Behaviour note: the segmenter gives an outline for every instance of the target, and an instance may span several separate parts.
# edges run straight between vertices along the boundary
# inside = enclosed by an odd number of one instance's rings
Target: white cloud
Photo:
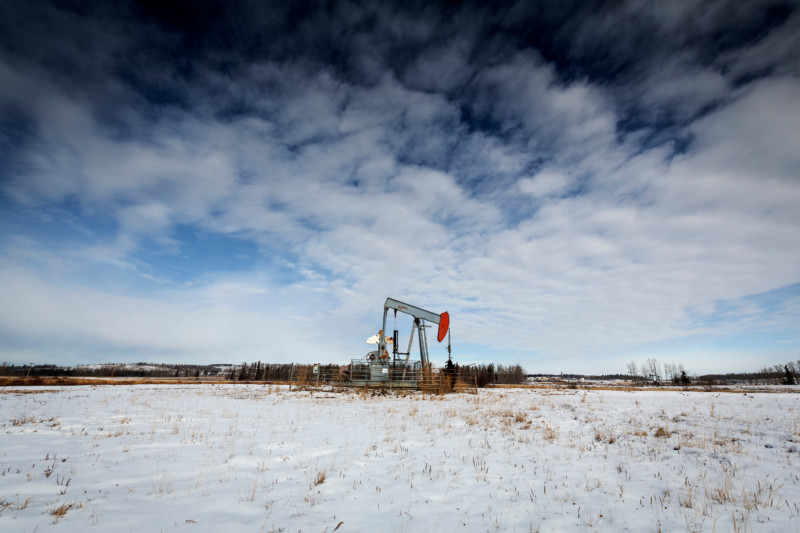
[[[519,53],[509,61],[490,68],[479,74],[474,82],[479,90],[486,92],[485,111],[501,122],[503,128],[530,150],[551,157],[560,155],[569,159],[569,163],[574,164],[598,150],[605,150],[615,143],[615,118],[609,104],[602,92],[583,83],[577,82],[564,86],[559,84],[552,66],[545,63],[534,53]]]
[[[25,350],[31,346],[38,351],[39,360],[58,362],[66,357],[74,359],[107,357],[111,360],[174,360],[204,363],[247,360],[296,361],[341,360],[343,346],[341,342],[310,326],[309,320],[317,311],[313,300],[300,289],[281,289],[245,280],[227,280],[194,289],[161,293],[150,297],[130,296],[62,283],[52,283],[24,272],[4,268],[0,273],[0,285],[4,294],[15,303],[0,310],[0,327],[7,341]],[[297,299],[306,299],[308,315],[303,317]]]
[[[698,137],[694,158],[705,171],[712,172],[718,165],[724,165],[727,172],[740,179],[760,183],[770,179],[778,179],[797,184],[796,174],[800,164],[800,133],[794,125],[800,120],[800,83],[796,78],[774,77],[754,83],[742,90],[737,99],[728,107],[707,117],[692,126],[692,130]],[[718,192],[725,193],[726,187]]]
[[[570,181],[568,176],[562,172],[555,171],[544,169],[537,174],[534,178],[523,178],[518,181],[518,185],[521,191],[534,197],[538,198],[560,193],[567,187]]]

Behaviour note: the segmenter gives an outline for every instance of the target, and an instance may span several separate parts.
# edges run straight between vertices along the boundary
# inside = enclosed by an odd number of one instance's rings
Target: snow
[[[0,391],[0,531],[249,531],[398,531],[800,531],[800,415],[797,394],[521,389],[481,390],[478,395],[376,395],[353,392],[299,391],[259,385],[127,386],[118,385],[43,389],[7,388]]]

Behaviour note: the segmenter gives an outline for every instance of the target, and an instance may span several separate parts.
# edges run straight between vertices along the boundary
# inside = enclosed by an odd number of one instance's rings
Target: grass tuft
[[[81,508],[83,504],[78,502],[74,502],[69,504],[65,503],[62,504],[58,507],[49,510],[49,514],[55,517],[56,522],[65,516],[68,511],[74,508]]]
[[[659,426],[653,434],[653,436],[660,438],[667,438],[673,433],[661,426]]]

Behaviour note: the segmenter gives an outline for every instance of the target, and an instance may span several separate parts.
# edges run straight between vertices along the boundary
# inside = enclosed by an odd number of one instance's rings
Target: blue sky
[[[490,9],[477,2],[453,5],[364,2],[262,4],[258,2],[133,3],[5,2],[0,8],[0,306],[0,360],[17,363],[316,361],[343,362],[366,353],[365,339],[377,332],[387,295],[436,312],[449,310],[455,360],[520,365],[530,372],[615,373],[651,357],[685,367],[692,373],[745,371],[800,358],[800,11],[796,2],[713,1],[700,3],[507,3]],[[447,351],[437,344],[430,355],[441,364]],[[397,320],[404,335],[410,324]]]

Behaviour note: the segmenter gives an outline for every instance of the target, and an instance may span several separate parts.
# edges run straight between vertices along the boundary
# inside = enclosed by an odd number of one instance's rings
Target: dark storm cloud
[[[723,2],[648,4],[633,2],[523,2],[489,7],[478,1],[452,4],[369,2],[296,2],[276,3],[203,1],[193,2],[12,2],[3,4],[0,37],[3,61],[15,68],[33,71],[66,91],[82,94],[104,124],[123,134],[141,120],[155,120],[174,109],[209,114],[223,120],[255,113],[266,117],[319,71],[328,72],[334,81],[353,87],[375,87],[388,74],[411,89],[439,93],[461,109],[458,124],[434,121],[431,126],[451,136],[460,134],[460,127],[529,143],[530,135],[512,121],[505,103],[516,96],[503,91],[520,87],[513,84],[494,90],[482,74],[525,53],[552,67],[552,84],[586,83],[603,89],[620,111],[616,125],[622,134],[647,129],[643,142],[649,145],[672,141],[686,145],[685,126],[728,99],[731,85],[759,78],[776,67],[767,58],[748,66],[736,65],[730,52],[759,43],[796,16],[795,6],[785,2]],[[253,76],[252,65],[269,64],[293,71],[293,77]],[[426,164],[436,163],[424,151],[408,146],[407,158]],[[8,115],[26,116],[26,102],[18,100]],[[5,125],[4,138],[14,137],[14,125]]]
[[[361,127],[400,163],[451,172],[471,196],[504,199],[512,220],[517,220],[513,191],[516,180],[554,164],[576,164],[613,144],[627,143],[629,155],[665,146],[673,156],[690,150],[694,137],[691,125],[712,111],[725,107],[752,84],[775,72],[791,73],[796,63],[798,14],[795,3],[721,0],[701,3],[579,2],[458,3],[324,2],[67,2],[6,2],[0,8],[0,163],[6,182],[25,181],[24,174],[39,163],[26,155],[56,149],[61,143],[54,127],[72,104],[88,112],[104,139],[155,141],[154,132],[178,128],[189,116],[204,123],[232,124],[251,119],[261,120],[260,137],[293,159],[324,143],[341,142]],[[241,164],[237,171],[245,182],[253,172]]]

